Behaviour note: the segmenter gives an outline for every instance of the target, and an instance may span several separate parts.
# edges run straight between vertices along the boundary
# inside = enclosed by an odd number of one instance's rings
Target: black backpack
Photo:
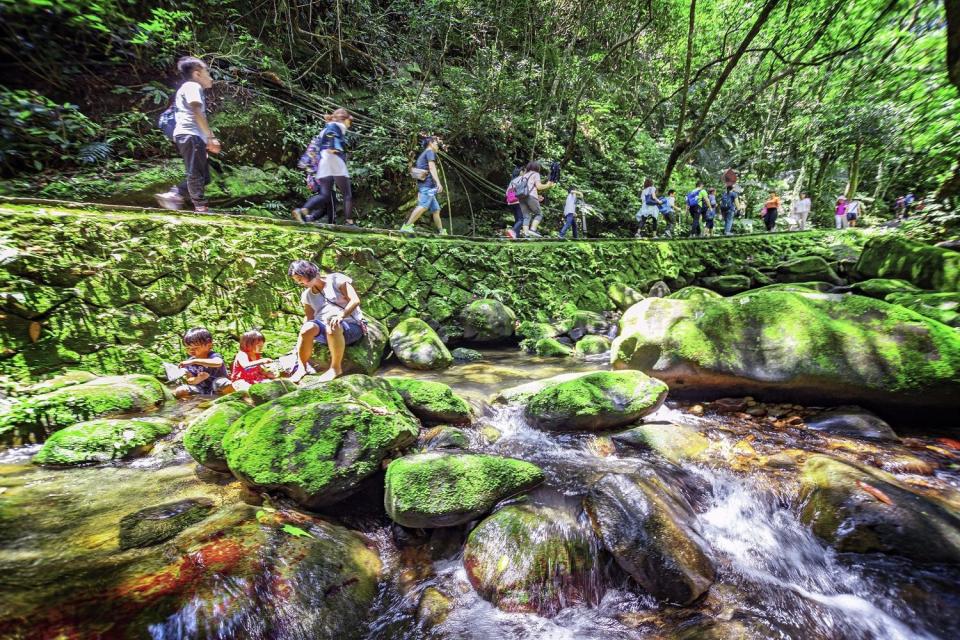
[[[174,141],[174,132],[176,125],[176,107],[173,101],[170,106],[161,113],[157,121],[158,127],[169,140]]]
[[[722,193],[720,204],[720,211],[725,214],[731,211],[735,208],[735,203],[736,195],[733,191]]]

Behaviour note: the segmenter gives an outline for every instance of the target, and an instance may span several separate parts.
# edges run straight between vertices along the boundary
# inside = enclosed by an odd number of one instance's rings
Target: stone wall
[[[287,264],[296,257],[314,260],[328,270],[342,270],[353,277],[366,313],[392,324],[404,316],[415,315],[447,325],[455,334],[457,313],[475,297],[497,297],[513,308],[521,319],[545,319],[572,307],[601,311],[612,307],[605,290],[616,281],[644,290],[653,280],[664,279],[674,287],[732,265],[770,266],[792,256],[817,254],[830,258],[856,251],[863,239],[858,232],[810,232],[701,240],[645,241],[519,242],[341,232],[254,218],[72,209],[0,204],[0,376],[9,381],[26,381],[66,367],[90,369],[102,373],[159,372],[159,362],[183,357],[179,336],[190,326],[204,325],[215,334],[217,348],[230,359],[235,351],[236,336],[254,326],[268,333],[267,354],[276,354],[301,323],[300,291],[286,275]]]

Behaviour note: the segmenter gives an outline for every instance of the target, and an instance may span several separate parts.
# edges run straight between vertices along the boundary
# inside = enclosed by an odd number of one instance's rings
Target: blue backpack
[[[699,196],[701,189],[697,188],[690,192],[686,196],[686,201],[688,206],[694,206],[699,204]]]
[[[161,113],[158,119],[158,127],[167,138],[172,141],[174,140],[174,132],[176,125],[176,106],[172,103],[168,108]]]
[[[726,192],[721,196],[720,207],[721,212],[725,214],[731,211],[735,208],[736,193],[732,191]]]

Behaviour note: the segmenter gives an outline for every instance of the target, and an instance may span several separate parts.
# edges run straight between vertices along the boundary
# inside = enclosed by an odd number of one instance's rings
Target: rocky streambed
[[[92,419],[72,441],[61,428],[45,443],[11,447],[0,456],[0,636],[17,638],[953,638],[960,634],[960,442],[911,421],[888,422],[862,409],[760,402],[750,397],[675,398],[666,384],[636,371],[610,371],[607,359],[549,358],[488,349],[481,360],[430,372],[391,365],[374,377],[354,374],[333,385],[267,385],[246,396],[179,405],[158,399],[143,379],[110,381],[116,391],[138,401],[121,417]],[[76,390],[102,380],[74,381],[58,393],[90,398]]]

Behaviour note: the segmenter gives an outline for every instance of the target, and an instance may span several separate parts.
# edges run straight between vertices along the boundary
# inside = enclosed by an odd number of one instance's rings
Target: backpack
[[[659,206],[655,199],[654,195],[649,191],[644,197],[644,204],[648,206]]]
[[[515,195],[518,199],[524,197],[529,196],[530,194],[529,174],[525,173],[522,173],[512,180],[507,188],[508,194],[512,188]]]
[[[686,201],[688,206],[695,206],[699,204],[699,195],[702,190],[698,188],[690,192],[686,196]]]
[[[735,193],[731,191],[732,192],[725,192],[721,197],[720,204],[720,208],[721,212],[725,214],[731,212],[735,207],[735,201],[736,197]]]
[[[174,132],[176,125],[176,108],[175,104],[171,104],[168,108],[163,111],[160,115],[157,122],[158,127],[167,138],[172,141],[174,140]]]
[[[508,186],[505,195],[507,205],[514,205],[519,203],[519,199],[514,188],[512,180]]]

